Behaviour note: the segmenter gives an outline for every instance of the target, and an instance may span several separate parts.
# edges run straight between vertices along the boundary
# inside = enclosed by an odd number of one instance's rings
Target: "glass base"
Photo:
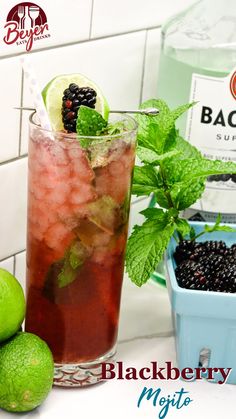
[[[85,363],[75,364],[62,364],[54,363],[54,385],[64,387],[82,387],[92,385],[100,382],[105,380],[102,380],[102,363],[107,362],[114,362],[116,353],[116,347],[101,357],[93,361]]]

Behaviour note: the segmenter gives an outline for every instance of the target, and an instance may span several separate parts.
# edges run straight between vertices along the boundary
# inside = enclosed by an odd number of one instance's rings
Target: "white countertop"
[[[96,418],[111,419],[159,419],[160,405],[154,407],[151,400],[142,402],[139,409],[136,405],[144,386],[156,390],[160,388],[162,397],[171,396],[182,388],[189,392],[188,396],[193,400],[190,404],[178,410],[171,406],[166,418],[210,419],[235,418],[236,386],[212,384],[204,381],[199,382],[167,381],[119,380],[115,379],[83,389],[70,389],[54,388],[42,406],[27,414],[11,414],[0,410],[0,418],[7,419],[19,418],[24,419],[91,419]],[[171,361],[176,365],[174,339],[172,329],[170,307],[166,289],[151,282],[140,288],[136,287],[125,277],[123,289],[117,361],[122,361],[128,367],[142,368],[150,365],[150,361],[157,361],[163,366],[166,361]]]

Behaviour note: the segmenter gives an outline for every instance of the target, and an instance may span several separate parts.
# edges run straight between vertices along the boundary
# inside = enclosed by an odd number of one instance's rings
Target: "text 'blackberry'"
[[[68,88],[64,90],[63,94],[62,103],[62,117],[63,123],[65,130],[69,133],[76,132],[76,123],[79,107],[83,105],[94,109],[95,107],[97,94],[95,90],[89,87],[79,87],[76,83],[71,83]]]

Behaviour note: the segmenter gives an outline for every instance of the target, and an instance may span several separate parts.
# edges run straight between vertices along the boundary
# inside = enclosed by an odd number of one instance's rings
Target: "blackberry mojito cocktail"
[[[88,129],[92,130],[97,123],[101,127],[100,113],[97,121],[97,113],[86,106],[83,110],[78,108],[68,131],[48,132],[35,123],[35,115],[31,116],[30,127],[28,192],[28,232],[27,255],[27,303],[26,330],[35,333],[48,343],[53,353],[56,365],[55,384],[70,386],[86,385],[100,380],[100,362],[114,357],[118,326],[120,299],[124,265],[124,256],[127,236],[131,182],[135,155],[136,123],[132,118],[113,115],[113,120],[105,123],[96,136],[84,136],[74,133],[75,125],[81,126],[78,130]],[[86,119],[92,111],[91,120]],[[61,114],[65,114],[64,106]]]

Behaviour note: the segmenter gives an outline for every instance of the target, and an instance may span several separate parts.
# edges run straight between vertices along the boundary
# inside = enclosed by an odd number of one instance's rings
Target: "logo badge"
[[[231,93],[235,100],[236,98],[236,70],[232,75],[232,76],[230,80],[230,89]]]
[[[26,51],[31,51],[34,41],[45,39],[50,37],[48,24],[47,17],[45,13],[41,7],[34,3],[28,2],[24,2],[18,4],[12,8],[8,14],[5,26],[4,27],[5,31],[5,35],[3,39],[5,43],[9,45],[14,44],[19,45],[25,44],[26,48]]]

